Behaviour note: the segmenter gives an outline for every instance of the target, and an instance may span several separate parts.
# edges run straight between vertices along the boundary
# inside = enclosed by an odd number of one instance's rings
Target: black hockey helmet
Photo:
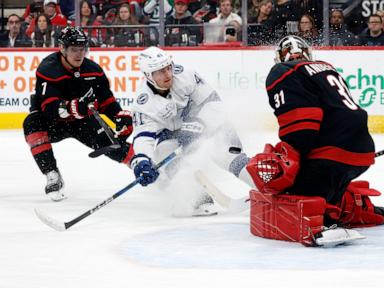
[[[312,55],[312,50],[305,40],[295,35],[289,35],[282,38],[277,45],[275,52],[275,63],[278,63],[290,61],[300,58],[311,61],[313,60]]]
[[[70,46],[77,46],[88,47],[88,39],[86,35],[83,30],[79,27],[76,27],[68,26],[63,29],[62,30],[59,36],[58,40],[59,44],[61,44],[66,48]]]

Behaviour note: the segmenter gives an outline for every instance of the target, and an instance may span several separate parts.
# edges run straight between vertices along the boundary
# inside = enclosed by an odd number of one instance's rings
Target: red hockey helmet
[[[259,153],[250,160],[246,168],[260,192],[276,194],[282,192],[293,184],[299,169],[300,154],[291,146],[285,142],[280,142],[274,147],[270,144],[266,144],[263,153]]]

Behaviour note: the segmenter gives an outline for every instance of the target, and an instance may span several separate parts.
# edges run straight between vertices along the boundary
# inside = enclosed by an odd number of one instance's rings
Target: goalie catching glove
[[[250,160],[246,168],[260,192],[265,193],[270,193],[275,194],[283,192],[287,188],[293,185],[294,181],[299,170],[300,155],[292,146],[285,142],[280,142],[274,147],[270,144],[266,144],[263,153],[259,153]]]

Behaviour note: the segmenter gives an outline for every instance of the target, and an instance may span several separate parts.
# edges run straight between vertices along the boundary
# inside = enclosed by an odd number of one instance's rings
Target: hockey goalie
[[[276,49],[275,65],[271,70],[265,82],[270,104],[278,121],[280,142],[276,145],[267,144],[263,153],[259,153],[249,161],[247,168],[258,190],[250,191],[251,205],[251,232],[255,235],[268,238],[299,242],[308,246],[330,246],[350,242],[363,237],[357,231],[349,228],[379,225],[384,223],[384,208],[373,206],[370,196],[379,196],[380,192],[369,187],[369,183],[365,181],[352,181],[363,173],[374,163],[375,151],[374,143],[367,127],[367,113],[354,102],[345,81],[331,64],[321,61],[313,61],[310,46],[301,38],[294,36],[285,36],[279,43]]]

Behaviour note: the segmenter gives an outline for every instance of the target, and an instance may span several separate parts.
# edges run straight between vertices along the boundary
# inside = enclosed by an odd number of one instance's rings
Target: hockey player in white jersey
[[[131,166],[136,177],[141,177],[140,184],[145,186],[156,181],[159,175],[158,171],[154,167],[154,163],[163,157],[177,146],[181,146],[187,151],[196,140],[203,136],[213,136],[221,133],[226,136],[221,138],[221,149],[220,166],[248,182],[252,181],[246,171],[245,167],[249,159],[244,153],[231,154],[228,149],[233,146],[242,149],[240,141],[235,132],[226,123],[221,100],[217,93],[197,72],[173,63],[172,58],[168,53],[156,47],[149,47],[141,52],[139,56],[139,66],[145,77],[146,81],[138,92],[132,108],[134,128],[133,139],[135,155],[132,159]],[[194,205],[196,215],[212,215],[217,214],[213,207],[213,200],[205,193]]]

